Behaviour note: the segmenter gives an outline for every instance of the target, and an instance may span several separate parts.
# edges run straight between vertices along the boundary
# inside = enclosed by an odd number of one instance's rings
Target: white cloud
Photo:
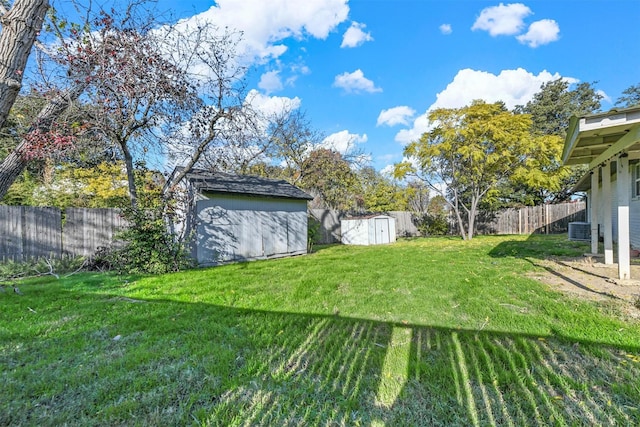
[[[372,81],[364,77],[363,72],[359,69],[351,73],[346,72],[335,77],[333,86],[344,89],[347,93],[355,93],[366,92],[371,93],[378,92],[382,92],[381,88],[376,87]]]
[[[351,48],[359,46],[368,41],[374,40],[370,33],[364,31],[366,25],[353,21],[349,29],[344,33],[341,48],[347,47]]]
[[[432,108],[457,108],[467,105],[475,99],[482,99],[489,102],[503,101],[508,109],[524,104],[532,99],[533,95],[538,92],[542,83],[562,77],[557,73],[552,74],[545,70],[536,75],[522,68],[512,70],[503,70],[497,75],[487,72],[469,69],[460,70],[449,85],[441,92],[437,94],[437,98]],[[570,83],[578,82],[577,80],[569,78]]]
[[[377,120],[377,126],[385,125],[390,126],[398,125],[399,124],[408,125],[408,120],[415,115],[415,110],[407,106],[399,106],[395,107],[381,111]]]
[[[271,58],[277,58],[288,49],[282,42],[291,37],[300,38],[308,36],[319,39],[324,39],[341,23],[347,19],[349,10],[348,0],[279,0],[266,1],[262,0],[218,0],[215,5],[206,11],[189,18],[181,20],[178,25],[183,28],[190,27],[194,28],[205,23],[209,23],[222,30],[227,27],[242,32],[242,42],[238,50],[239,55],[243,57],[246,63],[263,62]]]
[[[508,35],[514,35],[520,33],[524,27],[523,19],[532,13],[528,7],[521,3],[509,4],[505,5],[501,2],[498,6],[494,6],[483,9],[471,28],[473,30],[481,30],[488,31],[491,36]]]
[[[391,164],[389,164],[381,169],[380,172],[383,176],[385,176],[389,178],[393,178],[394,177],[395,165]]]
[[[445,35],[448,35],[452,33],[452,28],[450,24],[443,24],[439,26],[439,28],[440,32]]]
[[[359,144],[365,143],[368,139],[367,134],[360,135],[351,133],[347,130],[343,130],[332,134],[328,136],[320,143],[320,147],[337,151],[343,155],[351,153],[355,148]]]
[[[524,44],[526,44],[530,47],[535,48],[541,45],[544,45],[558,40],[560,30],[556,20],[546,19],[534,22],[529,27],[527,33],[517,36],[517,40]]]
[[[613,103],[613,101],[609,95],[605,92],[602,90],[599,89],[595,91],[599,95],[601,95],[603,100],[609,103]]]
[[[258,84],[259,88],[265,91],[266,95],[283,89],[283,84],[281,80],[279,75],[279,71],[273,70],[274,71],[269,71],[263,74],[262,75]]]
[[[302,64],[294,64],[290,66],[290,68],[291,72],[298,73],[298,74],[307,75],[311,73],[311,69],[306,65]]]
[[[545,70],[536,75],[521,68],[513,70],[503,70],[497,75],[487,72],[468,69],[460,70],[444,90],[437,94],[435,102],[428,108],[426,112],[415,119],[411,128],[402,130],[396,134],[395,140],[403,144],[407,144],[420,138],[423,133],[429,130],[428,113],[437,108],[459,108],[469,104],[474,100],[481,99],[490,102],[503,101],[509,110],[518,105],[523,105],[532,99],[534,94],[538,92],[543,83],[562,77],[557,73],[552,74]],[[579,80],[564,77],[570,83],[575,83]]]
[[[429,125],[428,114],[430,110],[426,110],[428,111],[419,116],[415,119],[411,128],[407,129],[403,129],[398,132],[395,137],[396,141],[402,143],[400,144],[406,145],[413,141],[418,140],[424,132],[425,132],[429,129]]]
[[[292,111],[299,108],[301,104],[301,100],[297,97],[293,98],[273,96],[268,96],[260,93],[256,90],[251,90],[247,95],[245,102],[249,104],[258,111],[268,116],[283,111]]]

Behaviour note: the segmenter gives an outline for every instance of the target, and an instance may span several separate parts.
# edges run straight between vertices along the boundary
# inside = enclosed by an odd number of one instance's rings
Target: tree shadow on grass
[[[5,397],[0,403],[0,425],[126,425],[378,425],[613,424],[639,425],[640,419],[637,403],[640,399],[640,349],[577,340],[557,334],[552,337],[481,330],[466,330],[313,314],[251,310],[211,304],[160,299],[136,300],[114,293],[62,292],[58,300],[42,307],[33,299],[13,297],[14,310],[24,314],[21,328],[6,324],[0,332],[0,386]]]

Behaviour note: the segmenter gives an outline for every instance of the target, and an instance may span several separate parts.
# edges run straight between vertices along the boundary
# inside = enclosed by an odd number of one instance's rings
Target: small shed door
[[[375,244],[386,244],[390,243],[389,226],[389,222],[387,218],[374,218],[375,234]]]

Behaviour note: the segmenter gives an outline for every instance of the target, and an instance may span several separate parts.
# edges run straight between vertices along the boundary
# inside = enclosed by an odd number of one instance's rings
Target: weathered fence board
[[[114,209],[98,209],[68,208],[65,212],[66,221],[64,225],[63,242],[64,252],[66,255],[79,256],[90,256],[94,254],[98,248],[109,246],[114,240],[115,234],[126,226],[126,222],[122,216],[120,210]]]
[[[64,227],[61,209],[46,207],[9,206],[1,205],[0,210],[0,260],[8,260],[21,261],[32,258],[71,256],[92,256],[100,246],[110,246],[113,242],[115,233],[125,227],[126,223],[117,209],[96,209],[70,208],[65,211]]]
[[[341,219],[347,216],[343,213],[338,211],[325,209],[309,209],[309,213],[319,224],[317,243],[324,244],[339,243],[341,240]]]
[[[399,237],[413,237],[419,235],[419,231],[414,221],[414,217],[411,212],[405,211],[391,211],[387,214],[396,219],[396,235]]]
[[[0,206],[0,231],[2,235],[0,242],[0,259],[9,259],[17,261],[32,257],[56,257],[61,253],[62,245],[61,211],[55,208],[19,206]]]
[[[23,247],[22,228],[23,210],[21,207],[7,206],[1,205],[0,210],[0,260],[7,260],[5,259],[17,260],[22,259]]]
[[[586,221],[586,206],[584,202],[576,202],[551,205],[546,205],[513,209],[506,209],[496,213],[481,213],[478,218],[476,226],[477,234],[511,234],[558,233],[567,232],[569,222]]]
[[[61,226],[62,222],[61,212],[59,209],[46,207],[41,208],[35,207],[24,207],[23,238],[23,256],[27,255],[34,257],[54,257],[60,255],[62,248],[62,230]]]

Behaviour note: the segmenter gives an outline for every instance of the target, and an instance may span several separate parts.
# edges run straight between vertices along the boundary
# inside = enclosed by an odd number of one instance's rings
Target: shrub
[[[445,215],[441,215],[429,214],[427,213],[415,219],[415,224],[422,236],[440,236],[449,234],[449,224]]]
[[[320,231],[321,225],[319,221],[315,218],[309,214],[308,219],[308,229],[307,244],[307,248],[308,252],[312,252],[314,246],[320,242],[320,236],[321,238]]]
[[[118,239],[124,242],[123,246],[101,250],[94,259],[93,267],[99,269],[112,268],[121,272],[136,274],[143,273],[160,274],[178,271],[193,267],[193,261],[189,255],[188,248],[184,241],[180,241],[168,231],[165,204],[160,204],[150,208],[138,208],[128,207],[123,210],[123,216],[129,222],[129,227],[117,235]]]

